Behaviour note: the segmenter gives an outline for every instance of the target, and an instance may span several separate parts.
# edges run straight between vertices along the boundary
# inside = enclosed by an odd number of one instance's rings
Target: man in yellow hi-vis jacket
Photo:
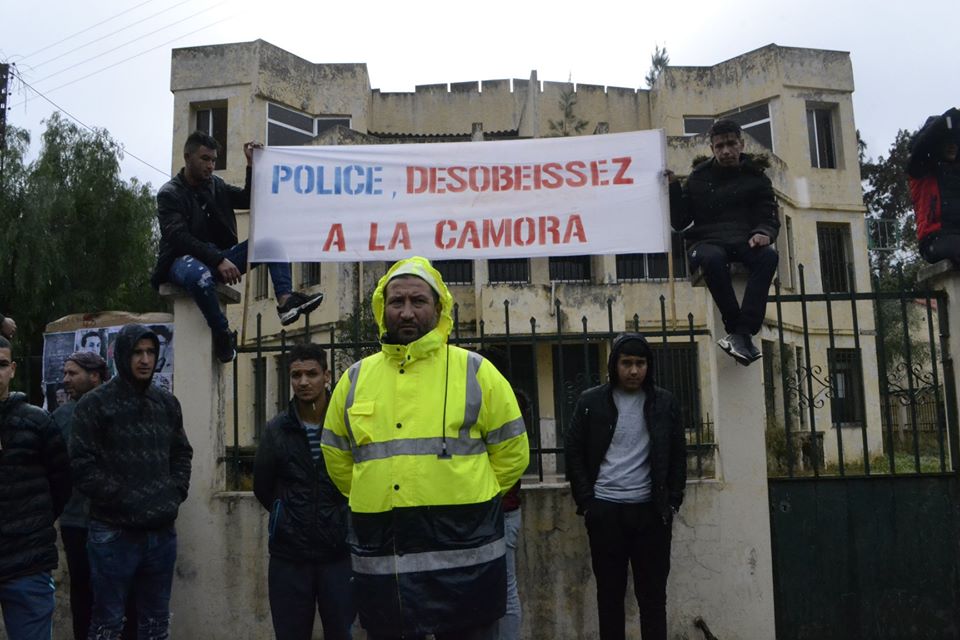
[[[421,638],[431,633],[438,639],[477,640],[496,639],[497,620],[504,615],[506,582],[501,497],[518,479],[529,462],[528,441],[518,405],[510,385],[492,364],[476,354],[446,343],[452,326],[452,298],[439,273],[424,258],[416,257],[395,263],[377,285],[371,305],[380,330],[381,351],[354,364],[339,380],[331,399],[322,434],[322,449],[330,478],[348,498],[351,514],[349,541],[361,623],[373,640]]]

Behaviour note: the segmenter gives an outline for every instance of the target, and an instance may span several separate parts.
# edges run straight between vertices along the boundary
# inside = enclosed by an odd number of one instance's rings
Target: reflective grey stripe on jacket
[[[355,462],[365,462],[402,455],[435,455],[446,445],[447,452],[452,455],[477,455],[485,453],[487,445],[499,443],[523,434],[526,428],[521,417],[515,419],[489,432],[483,440],[470,437],[470,430],[477,422],[482,405],[483,397],[477,374],[484,359],[479,354],[468,352],[467,357],[465,410],[463,421],[456,438],[445,438],[440,437],[397,439],[358,446],[350,424],[349,411],[353,404],[361,360],[351,366],[347,373],[351,383],[344,407],[344,422],[349,438],[338,436],[325,429],[322,434],[322,443],[342,450],[351,450]]]
[[[494,561],[505,555],[505,539],[501,538],[476,548],[412,553],[397,555],[368,557],[352,555],[352,568],[356,573],[374,575],[393,575],[452,569],[478,565]]]

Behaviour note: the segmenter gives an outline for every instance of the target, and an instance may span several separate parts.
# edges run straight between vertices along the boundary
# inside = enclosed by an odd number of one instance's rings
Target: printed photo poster
[[[115,360],[115,352],[116,340],[122,325],[104,327],[89,327],[72,331],[44,334],[43,364],[44,408],[51,412],[71,399],[63,385],[63,366],[67,358],[76,351],[88,351],[98,354],[106,360],[111,377],[117,375]],[[173,322],[147,325],[159,338],[159,349],[156,367],[152,383],[158,387],[173,393],[173,363],[174,329]]]

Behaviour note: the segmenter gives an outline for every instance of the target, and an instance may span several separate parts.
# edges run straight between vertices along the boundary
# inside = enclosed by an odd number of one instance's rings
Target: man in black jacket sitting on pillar
[[[762,169],[743,153],[744,144],[740,125],[730,120],[717,120],[709,131],[712,158],[696,166],[682,187],[673,172],[666,172],[670,185],[671,225],[678,230],[683,230],[688,247],[691,270],[701,268],[707,286],[720,311],[727,335],[718,341],[718,346],[742,364],[748,365],[762,356],[751,338],[761,327],[770,286],[778,265],[778,254],[771,244],[775,241],[780,225],[777,213],[777,205],[771,183]],[[738,303],[731,281],[730,262],[741,262],[750,274],[742,302]]]

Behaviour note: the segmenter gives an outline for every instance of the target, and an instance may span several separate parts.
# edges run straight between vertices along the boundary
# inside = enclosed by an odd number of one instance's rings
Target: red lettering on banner
[[[389,249],[392,250],[396,248],[399,243],[405,250],[409,251],[411,247],[410,237],[407,223],[403,222],[400,222],[396,224],[394,232],[390,242]]]
[[[587,181],[586,175],[582,170],[586,168],[586,164],[582,161],[572,161],[567,163],[565,167],[567,172],[576,178],[567,178],[566,182],[568,186],[575,187],[579,187],[585,185]]]
[[[377,242],[378,238],[378,223],[371,223],[370,226],[369,243],[368,247],[369,251],[383,251],[385,248],[385,246]]]
[[[605,179],[601,179],[601,176],[606,174],[607,170],[602,166],[606,164],[606,160],[601,160],[597,161],[591,161],[590,165],[592,182],[592,186],[605,186],[609,184],[609,181]]]
[[[502,243],[506,246],[511,246],[511,225],[509,219],[501,219],[495,228],[494,221],[489,219],[483,219],[483,245],[485,249],[490,246],[499,247]]]
[[[466,167],[458,166],[454,166],[449,168],[447,173],[451,182],[447,186],[447,191],[454,193],[460,193],[467,189],[467,182],[463,174],[467,172]]]
[[[329,252],[333,248],[340,252],[345,251],[345,239],[342,224],[336,223],[331,226],[329,232],[323,247],[323,252]]]
[[[546,237],[549,233],[553,241],[549,244],[559,244],[559,219],[555,216],[541,216],[539,219],[539,234],[538,243],[543,246],[546,242]]]
[[[407,194],[424,193],[428,190],[427,178],[428,173],[426,167],[408,166],[406,171],[407,175]]]
[[[513,234],[515,245],[524,246],[532,244],[535,240],[536,231],[535,222],[532,218],[528,217],[519,218],[514,221],[514,230]],[[527,233],[525,240],[523,234],[525,225]]]
[[[445,227],[449,227],[451,232],[455,232],[457,227],[456,222],[451,220],[440,220],[435,227],[435,246],[440,249],[449,249],[453,247],[456,241],[452,236],[444,242],[443,238],[443,232]]]
[[[624,157],[612,158],[610,162],[619,165],[617,172],[612,181],[612,184],[616,185],[623,184],[633,184],[634,182],[633,178],[624,176],[632,161],[630,156]]]
[[[587,242],[584,228],[579,214],[572,214],[567,221],[563,242],[565,244],[569,244],[574,235],[580,243],[585,243]]]
[[[466,243],[470,243],[474,249],[480,249],[481,247],[476,222],[473,220],[468,220],[464,225],[463,231],[461,233],[457,248],[461,249],[465,247]]]

